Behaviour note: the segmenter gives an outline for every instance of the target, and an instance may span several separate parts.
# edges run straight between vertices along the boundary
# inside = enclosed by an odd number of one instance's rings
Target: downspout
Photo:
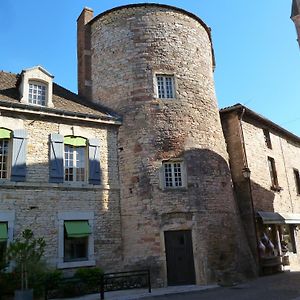
[[[255,255],[255,260],[257,265],[258,273],[260,274],[261,263],[260,262],[259,247],[256,224],[255,212],[253,202],[252,186],[251,182],[251,178],[250,177],[248,178],[244,178],[247,180],[248,184],[250,200],[251,211],[252,217],[253,226],[255,238],[256,248],[256,253],[252,253]],[[243,159],[244,163],[243,170],[247,170],[250,171],[248,164],[246,149],[245,140],[243,131],[243,127],[242,123],[244,115],[246,111],[246,110],[243,106],[240,116],[238,117],[239,121],[239,125],[241,141],[242,145]]]

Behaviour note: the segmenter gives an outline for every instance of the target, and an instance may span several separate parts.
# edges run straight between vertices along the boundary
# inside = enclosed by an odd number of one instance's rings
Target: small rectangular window
[[[80,220],[78,221],[64,221],[64,262],[75,261],[79,261],[88,260],[88,241],[90,233],[90,228],[87,220]]]
[[[297,194],[300,195],[300,179],[299,170],[295,169],[292,171],[294,171],[294,175],[296,188]]]
[[[175,97],[174,76],[170,75],[156,75],[157,93],[157,97],[160,98],[175,98]]]
[[[272,145],[270,135],[270,133],[268,129],[263,129],[264,137],[266,146],[270,149],[272,149]]]
[[[271,187],[274,189],[278,190],[279,188],[277,173],[276,169],[275,162],[274,158],[270,157],[268,157],[268,163],[269,169],[271,180]]]
[[[163,163],[164,181],[164,187],[167,188],[179,188],[184,186],[183,177],[183,163],[178,161],[174,162],[165,162]]]
[[[45,106],[46,104],[46,86],[42,84],[33,83],[29,83],[29,88],[28,101],[29,103],[38,105]]]
[[[7,222],[0,222],[0,267],[5,261],[5,254],[7,245],[8,233],[8,229]]]

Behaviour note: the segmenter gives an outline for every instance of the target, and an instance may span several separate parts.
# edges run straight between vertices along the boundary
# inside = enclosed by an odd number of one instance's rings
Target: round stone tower
[[[159,285],[173,284],[206,283],[216,279],[236,266],[237,250],[249,261],[248,248],[242,246],[242,236],[233,194],[228,159],[217,106],[213,76],[214,58],[209,28],[196,16],[181,9],[165,5],[153,4],[136,4],[114,8],[93,18],[91,9],[84,9],[78,21],[79,94],[110,108],[123,117],[123,124],[119,130],[119,164],[121,195],[121,215],[123,238],[123,253],[124,269],[150,268]]]

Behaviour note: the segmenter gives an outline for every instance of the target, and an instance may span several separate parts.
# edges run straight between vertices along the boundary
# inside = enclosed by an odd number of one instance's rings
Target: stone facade
[[[280,230],[281,224],[286,223],[292,227],[293,235],[295,239],[295,254],[291,250],[288,254],[292,268],[299,268],[300,257],[299,252],[300,241],[297,226],[300,222],[299,217],[300,210],[299,201],[299,194],[297,190],[297,183],[294,170],[300,168],[300,138],[288,132],[277,125],[246,108],[241,105],[237,105],[227,109],[221,110],[221,118],[225,137],[229,154],[231,171],[240,210],[245,228],[253,253],[257,252],[257,246],[264,230],[264,226],[275,226],[273,231]],[[273,158],[275,163],[275,169],[278,183],[275,187],[271,179],[268,158]],[[264,219],[263,212],[272,213],[275,218],[277,213],[283,216],[287,216],[285,221],[273,219],[272,221]],[[244,168],[249,168],[251,172],[251,178],[250,182],[242,176]],[[276,249],[280,252],[277,237],[273,241]],[[266,135],[269,135],[270,141],[269,147],[266,143]],[[263,219],[260,218],[260,212],[262,212]]]
[[[65,110],[63,115],[57,108],[58,104],[58,95],[54,94],[54,108],[50,110],[23,104],[18,108],[11,102],[10,107],[6,107],[7,101],[0,101],[0,129],[11,130],[12,136],[9,142],[9,163],[12,169],[14,164],[14,145],[15,133],[19,131],[26,132],[26,147],[24,147],[24,155],[26,166],[25,178],[17,182],[12,179],[12,170],[10,170],[7,178],[0,179],[1,186],[0,193],[0,222],[8,222],[8,237],[9,241],[18,236],[24,229],[31,228],[36,236],[45,238],[46,246],[45,258],[51,266],[67,270],[82,266],[99,266],[108,271],[114,271],[116,265],[121,265],[122,251],[120,208],[120,199],[118,165],[117,134],[120,122],[104,120],[97,120],[89,115],[73,116]],[[73,182],[51,183],[50,175],[51,171],[51,147],[50,136],[54,134],[62,136],[79,136],[87,139],[87,141],[96,140],[99,144],[99,151],[95,159],[99,159],[101,176],[99,184],[92,184],[88,182],[89,177],[81,182]],[[89,222],[91,233],[88,238],[88,256],[86,260],[80,261],[64,261],[64,224],[65,220],[84,220]],[[12,89],[17,88],[12,80]],[[82,110],[89,109],[81,105]],[[0,148],[1,156],[4,148]],[[86,169],[90,163],[86,161]],[[38,114],[34,109],[39,108]],[[72,102],[66,109],[70,109]],[[3,77],[1,73],[1,86]],[[10,78],[14,77],[9,73]]]
[[[253,272],[250,262],[252,258],[239,230],[230,230],[234,228],[240,228],[238,215],[232,189],[228,159],[221,127],[216,100],[213,76],[214,61],[209,29],[198,17],[176,8],[162,5],[145,4],[128,6],[114,9],[97,16],[82,28],[87,13],[90,19],[90,9],[83,12],[78,20],[78,32],[90,37],[90,59],[92,74],[92,99],[113,109],[123,117],[123,124],[120,128],[118,137],[121,196],[121,209],[124,268],[150,268],[159,285],[165,285],[170,282],[167,272],[165,237],[166,232],[187,230],[191,231],[196,283],[201,284],[216,280],[221,272],[241,266],[249,272]],[[170,161],[183,161],[186,185],[182,188],[165,188],[162,177],[164,176],[163,163]],[[158,73],[174,77],[175,95],[171,99],[158,98],[156,77]],[[87,53],[80,42],[78,46],[79,59]],[[84,69],[79,65],[79,78],[84,77]],[[238,256],[243,262],[235,261]]]

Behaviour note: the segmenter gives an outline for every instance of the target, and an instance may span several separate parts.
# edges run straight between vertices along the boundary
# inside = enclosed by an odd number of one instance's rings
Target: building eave
[[[106,116],[100,116],[91,114],[79,113],[62,110],[55,109],[39,106],[35,106],[24,104],[18,103],[14,103],[7,101],[0,100],[0,111],[15,112],[36,116],[40,116],[57,118],[70,119],[74,120],[87,122],[92,123],[98,123],[114,125],[121,125],[122,123],[121,118],[115,118],[110,116],[104,117]]]
[[[245,106],[241,104],[238,104],[231,106],[220,110],[220,114],[221,116],[232,112],[242,113],[244,110],[244,116],[248,116],[249,118],[257,121],[263,125],[264,126],[271,129],[285,137],[295,142],[300,144],[300,137],[294,134],[282,127],[272,121],[261,115],[253,111]]]

